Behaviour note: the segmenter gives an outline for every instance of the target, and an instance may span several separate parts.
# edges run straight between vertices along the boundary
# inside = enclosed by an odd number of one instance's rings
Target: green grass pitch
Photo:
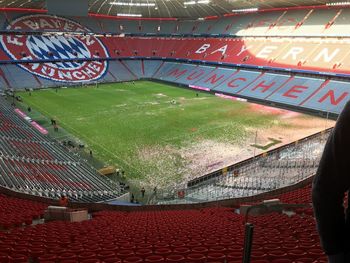
[[[126,171],[127,178],[136,184],[141,184],[151,186],[155,184],[167,185],[181,178],[186,172],[185,168],[189,161],[181,155],[181,150],[189,146],[204,140],[213,140],[223,142],[238,142],[250,135],[246,128],[259,129],[271,125],[276,116],[250,111],[248,103],[226,100],[207,94],[155,82],[140,81],[133,83],[101,84],[97,87],[60,89],[56,93],[54,88],[32,92],[32,96],[24,92],[20,93],[25,103],[48,117],[54,117],[58,120],[58,124],[70,133],[82,140],[88,148],[93,150],[95,157],[110,165],[115,165]]]

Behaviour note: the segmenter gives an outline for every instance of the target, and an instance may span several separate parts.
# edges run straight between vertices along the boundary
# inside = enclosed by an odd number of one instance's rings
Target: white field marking
[[[100,144],[89,138],[83,135],[78,132],[73,128],[69,126],[64,122],[60,120],[58,122],[64,124],[64,126],[73,131],[78,137],[82,137],[92,145],[94,145],[100,148],[104,151],[115,157],[117,159],[121,161],[128,166],[141,173],[136,167],[132,165],[128,162],[121,158],[121,157],[110,151],[106,148]],[[33,103],[32,103],[39,111],[44,113],[48,116],[50,115],[48,112],[42,109],[37,104]]]
[[[142,106],[142,104],[146,105],[158,105],[161,103],[157,102],[145,102],[141,103]]]
[[[143,114],[151,116],[156,116],[159,114],[151,112],[146,112]]]
[[[118,91],[125,92],[129,90],[124,89],[114,89],[114,91]]]
[[[155,94],[156,96],[163,97],[168,97],[168,96],[162,93],[157,93],[159,94]]]
[[[123,103],[125,104],[115,104],[110,107],[112,107],[116,108],[123,107],[127,106],[127,104]]]

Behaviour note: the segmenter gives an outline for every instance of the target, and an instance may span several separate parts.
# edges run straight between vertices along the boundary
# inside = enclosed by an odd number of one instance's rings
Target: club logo
[[[5,51],[12,60],[58,60],[57,62],[43,63],[23,63],[17,65],[27,71],[41,77],[51,80],[65,82],[83,82],[100,79],[105,73],[108,66],[108,61],[78,61],[73,59],[98,58],[104,58],[109,56],[105,46],[97,37],[89,35],[71,35],[68,33],[62,34],[53,32],[89,32],[90,30],[76,22],[65,18],[47,15],[27,15],[19,18],[13,21],[7,26],[6,30],[41,31],[47,32],[40,35],[4,35],[0,36],[0,43]],[[60,60],[71,60],[69,61],[58,61]]]

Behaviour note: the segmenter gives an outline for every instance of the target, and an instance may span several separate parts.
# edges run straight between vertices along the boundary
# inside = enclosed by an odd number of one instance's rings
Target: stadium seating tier
[[[0,232],[0,262],[24,262],[30,261],[45,262],[49,261],[60,262],[67,260],[78,262],[181,262],[241,262],[243,254],[244,228],[244,216],[234,213],[234,208],[212,207],[201,209],[184,210],[119,212],[106,210],[93,213],[93,219],[79,223],[53,222],[18,228],[21,224],[9,217],[1,224],[10,230],[6,232]],[[254,224],[255,228],[253,241],[252,262],[326,262],[326,258],[321,249],[311,208],[297,210],[297,214],[290,216],[274,213],[266,215],[248,217],[248,221]],[[45,205],[8,197],[1,195],[3,209],[8,213],[13,210],[15,218],[21,218],[25,219],[33,217],[37,218],[41,215]],[[310,203],[310,184],[306,187],[277,196],[283,201],[289,203]],[[20,205],[24,205],[37,212],[27,212],[27,210],[19,210],[10,205],[15,202]]]
[[[87,163],[76,156],[69,152],[62,146],[37,130],[31,126],[31,123],[27,121],[19,115],[14,107],[10,106],[9,102],[0,97],[0,145],[2,145],[0,152],[0,186],[16,191],[57,199],[62,194],[67,194],[72,201],[79,201],[86,202],[107,200],[116,198],[122,194],[123,192],[118,183],[111,182],[110,180],[103,178],[92,168]]]

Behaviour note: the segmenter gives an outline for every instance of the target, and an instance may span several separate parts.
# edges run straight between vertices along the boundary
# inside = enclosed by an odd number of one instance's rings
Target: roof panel
[[[183,3],[190,1],[190,0],[89,0],[89,12],[94,13],[110,15],[117,15],[118,13],[137,14],[142,14],[143,17],[171,17],[189,19],[196,19],[200,17],[219,15],[223,15],[227,13],[231,13],[232,9],[237,9],[257,7],[261,9],[287,7],[318,5],[323,5],[330,1],[322,0],[209,0],[210,4],[204,4],[186,5]],[[23,8],[41,9],[45,8],[45,0],[0,0],[0,7]],[[147,6],[143,7],[137,6],[127,6],[111,5],[111,2],[118,2],[139,4],[150,3],[154,3],[156,6]],[[198,0],[191,0],[193,1],[200,1]]]

